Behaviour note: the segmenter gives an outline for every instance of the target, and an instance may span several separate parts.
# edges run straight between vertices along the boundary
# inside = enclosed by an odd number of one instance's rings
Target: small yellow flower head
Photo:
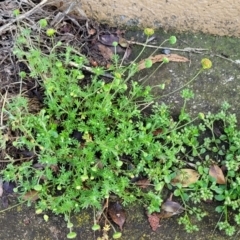
[[[50,28],[46,30],[46,35],[50,37],[51,37],[55,34],[56,30],[51,28]]]
[[[202,68],[205,69],[210,69],[212,67],[212,63],[211,60],[207,59],[208,58],[204,58],[201,60]]]
[[[145,28],[144,30],[144,34],[149,37],[150,35],[151,37],[154,33],[154,29],[150,28]]]

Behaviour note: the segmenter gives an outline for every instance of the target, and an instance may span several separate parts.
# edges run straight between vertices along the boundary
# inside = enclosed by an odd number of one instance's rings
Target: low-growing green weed
[[[237,129],[235,115],[227,113],[229,106],[225,103],[221,111],[217,114],[206,114],[200,113],[196,118],[192,118],[185,109],[186,103],[194,97],[193,91],[185,89],[181,92],[184,102],[178,120],[173,120],[168,106],[163,103],[159,104],[151,92],[152,86],[143,86],[132,77],[138,72],[138,64],[134,62],[124,67],[116,53],[113,58],[113,64],[108,71],[113,75],[111,81],[103,76],[107,71],[100,67],[91,68],[90,81],[86,80],[85,67],[88,63],[87,59],[72,48],[67,46],[64,53],[57,50],[61,43],[56,43],[48,53],[43,52],[38,46],[34,46],[29,40],[30,32],[24,29],[17,40],[14,52],[18,58],[26,63],[31,72],[21,76],[39,79],[44,91],[44,106],[37,114],[29,113],[27,100],[21,95],[13,99],[5,106],[3,111],[8,115],[8,128],[18,133],[12,144],[15,148],[31,152],[35,155],[31,160],[18,163],[10,162],[2,172],[5,181],[13,181],[17,183],[15,190],[23,197],[31,191],[35,191],[38,199],[36,203],[36,213],[41,213],[49,210],[56,214],[64,214],[69,230],[68,238],[76,238],[70,218],[71,214],[78,212],[85,208],[101,209],[104,201],[112,195],[119,197],[124,205],[139,201],[147,206],[149,212],[159,212],[163,201],[165,197],[162,193],[164,188],[168,188],[176,196],[181,198],[185,209],[185,214],[179,218],[179,223],[184,224],[186,231],[191,232],[199,228],[191,222],[191,215],[195,215],[200,220],[206,215],[197,204],[207,200],[215,200],[221,203],[216,210],[225,214],[225,219],[217,224],[230,236],[235,232],[235,227],[228,222],[228,209],[238,211],[240,203],[238,199],[240,193],[239,182],[240,159],[239,155],[240,133]],[[199,180],[185,188],[180,184],[173,186],[172,181],[176,176],[177,170],[190,167],[194,169],[200,174]],[[226,168],[225,174],[226,184],[218,184],[215,179],[209,175],[209,167],[214,164]],[[136,179],[147,178],[151,183],[151,187],[147,191],[143,191],[135,184]],[[203,58],[201,67],[197,75],[202,71],[211,67],[211,61]],[[147,114],[141,110],[151,105],[151,113]],[[240,222],[240,213],[236,212],[235,217],[236,224]],[[217,134],[216,123],[221,123],[222,127]],[[176,42],[176,37],[170,37],[170,43]],[[0,141],[5,145],[4,135],[1,135]],[[47,35],[53,37],[52,31],[48,30]],[[146,35],[150,36],[152,32],[148,29]],[[100,227],[95,222],[94,229]]]

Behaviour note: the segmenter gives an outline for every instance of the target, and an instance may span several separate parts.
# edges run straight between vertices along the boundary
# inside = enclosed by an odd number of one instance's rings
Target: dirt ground
[[[212,204],[211,205],[205,204],[204,207],[208,214],[199,225],[200,229],[198,232],[189,234],[184,230],[182,226],[177,224],[177,216],[164,220],[160,223],[161,227],[155,232],[152,231],[148,223],[145,211],[140,205],[126,207],[127,215],[127,220],[123,229],[123,235],[121,239],[126,240],[156,240],[160,239],[167,240],[180,240],[184,239],[195,240],[195,239],[202,240],[225,240],[226,236],[221,232],[214,228],[220,216],[214,212],[214,208]],[[50,218],[47,224],[40,215],[36,215],[33,207],[27,207],[25,204],[12,209],[0,214],[1,229],[0,227],[1,240],[65,240],[67,232],[66,223],[62,216],[56,216],[49,214]],[[77,240],[93,240],[102,234],[99,232],[94,232],[91,230],[92,222],[92,214],[91,210],[83,210],[82,212],[73,216],[72,221],[74,223],[75,229],[78,235]],[[240,228],[239,231],[234,237],[226,237],[230,240],[237,240],[240,236]],[[111,232],[109,235],[111,240]]]
[[[195,100],[187,107],[193,116],[199,112],[218,111],[223,101],[228,101],[232,106],[232,110],[240,119],[239,78],[239,61],[240,57],[239,40],[235,38],[221,37],[187,33],[183,34],[173,33],[178,37],[178,42],[172,51],[189,59],[189,63],[179,63],[173,62],[164,66],[150,77],[149,81],[152,86],[161,83],[166,83],[166,93],[170,92],[187,82],[196,72],[200,65],[200,60],[204,57],[209,57],[213,63],[213,68],[199,77],[191,86],[195,93]],[[107,65],[108,61],[99,51],[98,45],[99,40],[98,36],[106,32],[114,32],[128,39],[134,38],[134,41],[143,42],[143,31],[135,30],[122,31],[116,27],[103,26],[93,21],[79,17],[70,16],[60,13],[55,7],[49,6],[40,9],[32,15],[27,16],[17,23],[12,14],[13,10],[18,9],[26,13],[34,7],[24,3],[20,6],[18,1],[5,1],[0,3],[1,16],[0,21],[0,45],[1,49],[0,56],[1,63],[0,68],[0,76],[1,96],[7,94],[12,97],[19,93],[19,72],[27,67],[18,61],[12,52],[15,36],[17,32],[17,24],[36,24],[39,19],[46,17],[51,23],[53,27],[58,26],[58,40],[64,41],[81,50],[92,61],[92,65],[97,64]],[[213,239],[222,240],[227,237],[215,227],[221,216],[214,212],[215,204],[203,204],[208,214],[200,224],[200,231],[193,234],[187,234],[181,225],[177,225],[177,216],[160,222],[161,226],[156,232],[152,231],[148,223],[146,214],[142,206],[130,206],[126,208],[127,219],[123,229],[123,239],[135,240],[140,239],[145,240],[190,239],[209,240]],[[0,239],[23,240],[64,240],[68,231],[63,216],[56,216],[49,213],[49,222],[44,222],[42,215],[36,215],[34,206],[19,205],[6,211],[4,207],[4,199],[1,198],[0,207]],[[96,238],[102,233],[92,231],[92,210],[86,210],[73,216],[73,222],[79,239],[91,240]],[[43,95],[40,88],[34,80],[24,85],[24,89],[32,104],[33,111],[38,111],[41,107]],[[172,113],[178,115],[182,101],[178,93],[166,98],[161,98],[159,102],[165,102],[171,105]],[[169,37],[172,33],[159,30],[156,34],[155,42],[160,42]],[[2,169],[6,166],[6,151],[2,149],[0,153],[0,165]],[[140,50],[141,46],[134,46],[129,54],[132,59]],[[17,203],[16,198],[9,196],[8,205],[10,207]],[[135,78],[139,79],[152,73],[144,70]],[[12,148],[7,148],[11,153],[13,157],[18,158],[20,154]],[[234,237],[227,239],[234,240],[239,239],[240,229]],[[0,130],[4,130],[4,118],[1,118]],[[152,49],[148,49],[144,54],[148,56]],[[155,95],[161,94],[161,90],[156,90]],[[119,53],[123,54],[124,50],[120,48]],[[10,27],[4,28],[8,23]],[[1,101],[0,106],[5,103]]]

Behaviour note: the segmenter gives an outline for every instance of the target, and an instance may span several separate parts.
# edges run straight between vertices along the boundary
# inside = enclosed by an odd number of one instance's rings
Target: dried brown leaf
[[[119,45],[124,48],[127,48],[129,46],[129,42],[125,39],[121,37],[119,37]]]
[[[226,180],[222,170],[220,167],[214,164],[210,166],[209,171],[209,175],[216,179],[216,182],[219,184],[226,184]]]
[[[148,221],[153,231],[156,231],[159,226],[160,228],[159,222],[160,224],[160,219],[157,213],[154,213],[146,215],[148,216]]]
[[[194,183],[198,181],[199,177],[199,173],[195,170],[191,169],[180,169],[177,173],[176,177],[172,179],[171,183],[173,184],[171,185],[176,185],[178,183],[182,184],[182,187],[188,187],[189,185]]]
[[[157,62],[162,62],[164,58],[166,58],[167,57],[169,61],[176,62],[187,62],[190,60],[186,58],[177,54],[171,54],[167,56],[164,54],[160,54],[158,55],[152,56],[148,58],[147,59],[151,60],[153,64]],[[138,67],[139,70],[145,69],[146,68],[145,63],[146,59],[145,59],[141,61],[140,60]]]
[[[152,133],[154,136],[158,136],[158,135],[162,134],[163,130],[159,128],[159,129],[154,130]]]
[[[125,211],[122,206],[119,202],[113,202],[115,203],[110,203],[108,209],[108,213],[112,220],[114,222],[119,226],[121,231],[122,231],[123,224],[124,224],[126,219],[126,215]]]
[[[39,199],[39,196],[37,191],[33,190],[32,190],[28,192],[23,196],[23,200],[37,201],[35,200]]]
[[[104,58],[104,59],[109,60],[112,58],[113,54],[112,50],[108,47],[105,46],[101,44],[98,44],[98,47],[101,53]]]
[[[147,179],[142,179],[137,181],[135,184],[141,188],[147,188],[150,184],[150,180],[146,178]]]
[[[172,217],[172,216],[183,212],[184,210],[184,209],[178,202],[170,201],[172,200],[168,200],[164,202],[161,207],[160,218],[167,218]]]

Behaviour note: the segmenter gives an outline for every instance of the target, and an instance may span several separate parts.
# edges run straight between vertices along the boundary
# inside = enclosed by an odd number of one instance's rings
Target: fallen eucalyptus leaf
[[[169,61],[178,62],[187,62],[190,60],[182,56],[175,54],[169,54],[167,57]],[[165,54],[161,54],[153,56],[152,56],[148,58],[148,59],[152,61],[153,64],[157,62],[162,62],[166,56]],[[145,69],[146,68],[145,63],[145,59],[143,59],[143,60],[139,62],[138,67],[139,70]]]
[[[216,179],[216,182],[219,184],[226,184],[226,180],[222,170],[220,167],[214,164],[210,166],[209,171],[209,175]]]
[[[200,175],[199,174],[196,170],[192,169],[180,169],[177,173],[176,177],[171,180],[171,184],[174,185],[178,184],[179,182],[182,186],[183,187],[187,187],[192,184],[198,181]]]

